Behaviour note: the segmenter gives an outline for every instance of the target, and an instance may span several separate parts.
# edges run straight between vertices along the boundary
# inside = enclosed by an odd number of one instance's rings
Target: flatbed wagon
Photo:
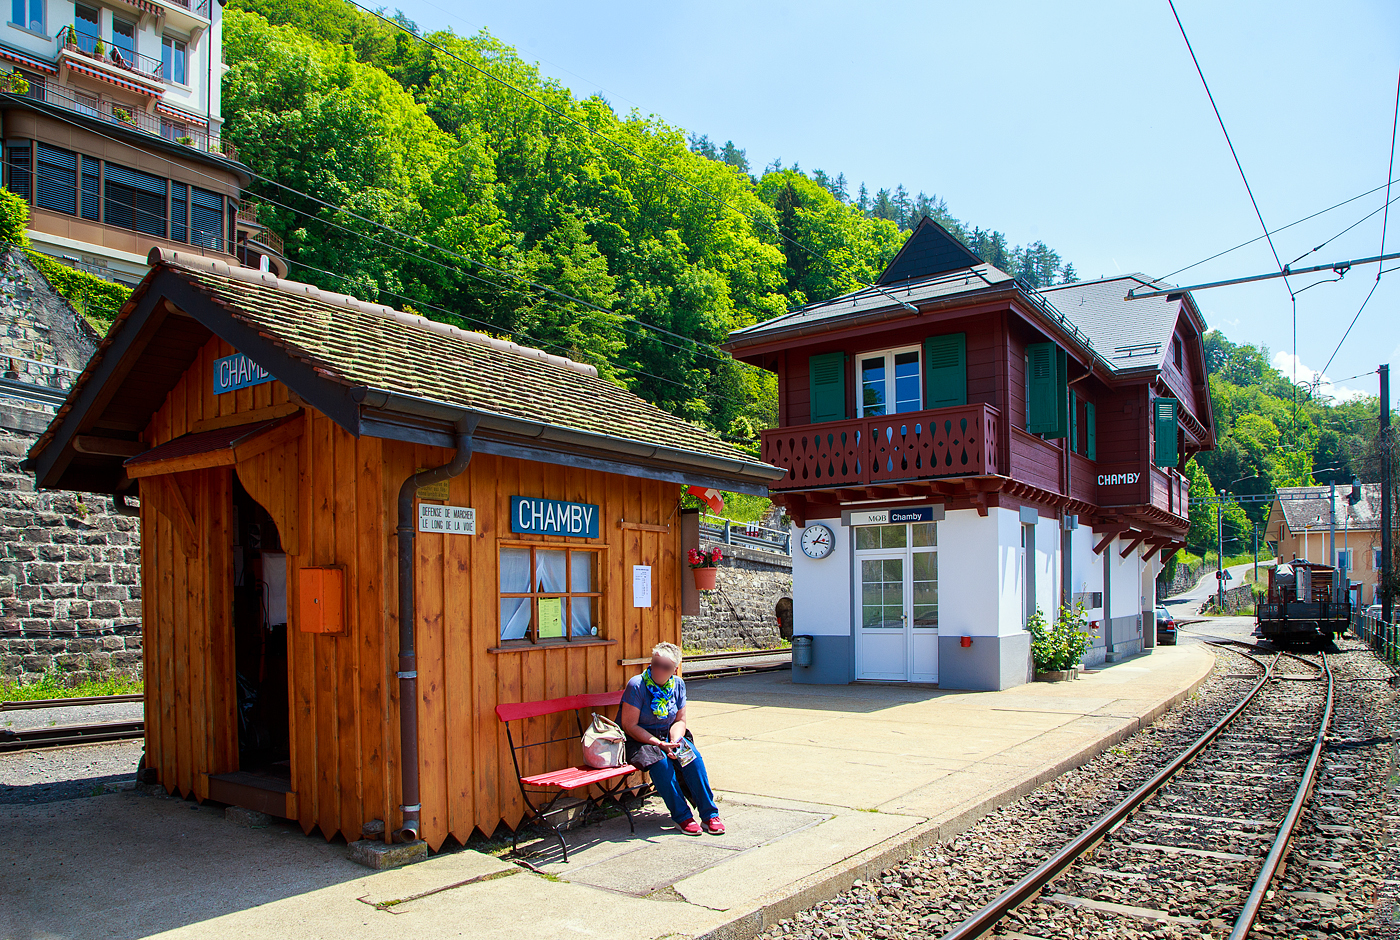
[[[1346,632],[1350,624],[1351,605],[1344,592],[1340,590],[1340,572],[1334,567],[1297,559],[1270,569],[1267,595],[1256,606],[1256,625],[1260,637],[1280,643],[1298,643],[1326,641]]]

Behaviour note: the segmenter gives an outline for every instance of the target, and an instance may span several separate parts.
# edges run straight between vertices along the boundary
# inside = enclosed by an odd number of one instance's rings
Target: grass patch
[[[65,687],[57,672],[48,672],[37,682],[21,684],[0,680],[0,701],[31,701],[47,699],[88,697],[125,694],[140,694],[143,690],[143,681],[122,676],[113,676],[106,679],[86,681],[72,687]]]

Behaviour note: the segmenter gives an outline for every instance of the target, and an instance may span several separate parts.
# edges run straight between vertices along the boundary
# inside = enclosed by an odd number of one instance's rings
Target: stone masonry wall
[[[780,640],[775,608],[779,600],[792,595],[792,562],[789,556],[719,544],[725,556],[719,566],[715,590],[700,593],[701,614],[682,618],[683,646],[687,649],[713,651],[729,649],[764,648],[778,647]],[[708,550],[718,544],[702,540],[700,548]],[[691,577],[688,568],[683,576]]]
[[[116,673],[139,677],[141,669],[139,526],[137,519],[117,514],[110,498],[62,491],[37,492],[33,475],[19,468],[31,445],[53,417],[53,407],[0,393],[0,587],[0,682],[32,682],[52,671],[67,685]],[[0,369],[6,379],[59,390],[66,389],[96,348],[98,336],[63,298],[59,297],[22,253],[12,248],[0,255]]]

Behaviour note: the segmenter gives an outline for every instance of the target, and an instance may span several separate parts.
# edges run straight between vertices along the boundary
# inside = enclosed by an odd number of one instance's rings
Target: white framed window
[[[859,405],[861,417],[872,417],[920,410],[922,406],[922,383],[920,351],[918,346],[860,354],[857,358],[857,375],[860,386]]]
[[[185,41],[167,34],[162,37],[162,76],[165,81],[183,85],[187,83],[187,45]]]
[[[1372,549],[1373,555],[1373,570],[1377,571],[1381,570],[1382,564],[1382,551],[1378,548]]]
[[[37,33],[45,33],[45,0],[12,0],[12,8],[11,23]]]

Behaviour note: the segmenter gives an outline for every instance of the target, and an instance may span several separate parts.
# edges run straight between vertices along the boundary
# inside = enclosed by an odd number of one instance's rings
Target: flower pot
[[[1076,678],[1077,670],[1072,669],[1070,670],[1057,670],[1037,672],[1035,675],[1035,681],[1046,682],[1053,682],[1068,681]]]
[[[717,568],[713,567],[697,567],[692,569],[695,583],[697,589],[703,591],[713,590],[715,588],[717,573]]]

